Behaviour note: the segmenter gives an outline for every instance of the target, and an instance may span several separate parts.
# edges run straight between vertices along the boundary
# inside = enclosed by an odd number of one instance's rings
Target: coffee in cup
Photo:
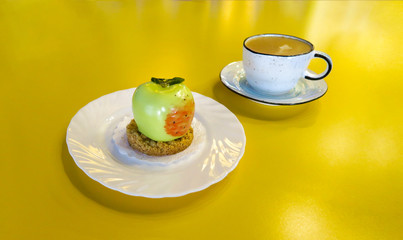
[[[327,54],[314,50],[314,46],[309,42],[303,39],[293,36],[278,34],[262,34],[246,38],[243,44],[243,66],[247,81],[251,87],[260,92],[265,94],[278,95],[286,93],[293,89],[297,83],[301,78],[305,78],[309,80],[319,80],[324,78],[330,73],[332,66],[331,58]],[[310,60],[314,58],[323,58],[327,63],[327,69],[319,75],[308,71],[307,70]]]

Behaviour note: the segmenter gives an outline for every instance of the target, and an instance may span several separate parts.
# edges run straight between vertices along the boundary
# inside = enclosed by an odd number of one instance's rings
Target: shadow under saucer
[[[213,88],[213,92],[217,100],[228,108],[234,113],[253,118],[261,120],[265,120],[278,121],[287,119],[295,117],[299,115],[305,114],[309,114],[311,116],[316,116],[318,113],[320,104],[316,101],[295,105],[267,105],[256,102],[249,99],[241,96],[227,89],[221,82],[219,78]]]

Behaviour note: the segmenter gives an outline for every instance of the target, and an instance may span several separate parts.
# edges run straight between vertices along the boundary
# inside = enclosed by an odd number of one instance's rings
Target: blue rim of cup
[[[260,34],[251,36],[246,38],[243,43],[243,47],[249,51],[256,54],[271,56],[282,57],[288,57],[299,56],[311,53],[314,49],[314,45],[310,42],[306,40],[295,36],[283,34],[269,33],[263,33],[265,34]],[[305,43],[309,45],[311,49],[309,52],[293,55],[279,55],[269,54],[257,52],[247,47],[246,44],[247,41],[253,38],[262,37],[266,37],[264,36],[271,37],[282,37],[294,39]]]

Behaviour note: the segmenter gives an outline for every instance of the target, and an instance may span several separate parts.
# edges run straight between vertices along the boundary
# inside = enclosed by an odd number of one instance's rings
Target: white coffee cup
[[[264,94],[277,95],[286,93],[293,89],[301,78],[305,78],[309,80],[318,80],[322,79],[328,75],[332,68],[332,60],[327,54],[314,50],[313,44],[303,39],[292,36],[280,34],[262,34],[246,38],[243,44],[243,66],[247,81],[252,88]],[[327,64],[326,70],[318,75],[307,70],[310,60],[314,58],[321,58],[325,60]]]

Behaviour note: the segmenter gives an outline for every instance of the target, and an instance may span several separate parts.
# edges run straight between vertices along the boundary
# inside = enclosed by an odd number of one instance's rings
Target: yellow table
[[[79,0],[37,1],[21,0],[17,1],[1,1],[0,8],[1,150],[0,239],[319,239],[403,239],[403,216],[402,75],[403,1],[191,1],[155,0],[95,1]],[[237,168],[222,181],[203,191],[178,198],[154,199],[128,196],[106,188],[86,176],[74,163],[68,152],[65,140],[67,127],[74,114],[88,102],[114,91],[131,88],[149,80],[152,76],[162,77],[183,76],[192,90],[219,101],[231,110],[243,124],[247,138],[246,151]],[[313,42],[316,48],[329,54],[334,61],[334,69],[326,79],[329,89],[325,96],[311,103],[292,107],[273,107],[257,104],[235,94],[222,85],[219,78],[219,71],[230,62],[242,60],[242,40],[251,35],[268,32],[300,36]],[[319,60],[311,64],[312,70],[321,71],[325,65]]]

